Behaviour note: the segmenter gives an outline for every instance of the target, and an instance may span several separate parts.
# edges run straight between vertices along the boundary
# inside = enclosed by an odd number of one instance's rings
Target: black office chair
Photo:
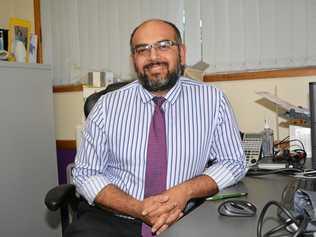
[[[76,192],[76,187],[72,184],[63,184],[55,187],[48,191],[45,197],[45,204],[48,209],[52,211],[60,210],[64,213],[62,223],[62,227],[63,233],[67,227],[70,223],[72,219],[76,218],[76,214],[79,202],[82,198]],[[132,81],[126,81],[122,82],[111,84],[105,89],[99,92],[93,94],[89,96],[86,100],[84,104],[84,112],[86,119],[95,104],[102,95],[120,88],[126,85]],[[185,216],[187,214],[200,205],[205,201],[205,198],[198,198],[200,199],[195,199],[190,202],[185,209],[184,212]]]

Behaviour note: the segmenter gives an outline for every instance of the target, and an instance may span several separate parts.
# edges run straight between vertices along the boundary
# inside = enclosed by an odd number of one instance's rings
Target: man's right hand
[[[141,202],[141,208],[139,218],[143,220],[144,222],[150,226],[157,226],[161,227],[167,224],[167,226],[174,222],[180,217],[182,212],[178,207],[176,203],[169,202],[169,197],[163,194],[159,194],[161,195],[157,195],[146,198]],[[155,211],[155,210],[159,209],[159,212]]]
[[[142,202],[134,198],[118,188],[114,185],[110,184],[100,191],[95,200],[95,202],[110,210],[114,210],[116,212],[132,216],[140,219],[151,227],[155,226],[157,231],[160,232],[165,229],[181,217],[182,212],[179,208],[177,204],[170,200],[170,197],[166,194],[161,194],[145,198]]]

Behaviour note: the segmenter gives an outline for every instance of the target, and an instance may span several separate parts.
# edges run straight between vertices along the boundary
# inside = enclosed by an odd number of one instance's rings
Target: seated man
[[[220,190],[237,182],[245,175],[245,159],[240,139],[239,130],[228,100],[220,90],[212,86],[183,77],[185,61],[185,49],[179,31],[174,24],[161,20],[148,20],[139,25],[133,32],[130,39],[131,55],[138,80],[100,98],[87,119],[73,174],[77,190],[88,202],[82,202],[79,208],[79,218],[70,225],[65,236],[145,236],[158,235],[182,217],[184,209],[190,199],[214,195]]]

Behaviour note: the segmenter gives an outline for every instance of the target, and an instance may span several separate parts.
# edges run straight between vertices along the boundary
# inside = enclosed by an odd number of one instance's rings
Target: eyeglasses
[[[164,40],[151,44],[146,44],[136,45],[133,49],[133,53],[138,55],[147,57],[150,56],[151,50],[153,48],[158,52],[166,52],[170,50],[172,46],[179,45],[178,43],[171,40]]]

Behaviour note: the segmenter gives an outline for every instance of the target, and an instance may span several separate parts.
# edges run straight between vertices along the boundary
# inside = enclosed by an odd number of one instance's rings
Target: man
[[[79,219],[72,224],[67,232],[68,236],[150,236],[161,233],[183,216],[183,211],[190,199],[213,195],[222,189],[239,181],[245,175],[245,162],[238,129],[228,101],[221,91],[211,86],[182,77],[185,61],[185,49],[179,31],[172,23],[157,19],[145,21],[133,31],[130,41],[131,54],[138,80],[116,91],[107,94],[98,101],[87,120],[73,175],[77,191],[86,199],[89,204],[82,203],[79,212]]]

